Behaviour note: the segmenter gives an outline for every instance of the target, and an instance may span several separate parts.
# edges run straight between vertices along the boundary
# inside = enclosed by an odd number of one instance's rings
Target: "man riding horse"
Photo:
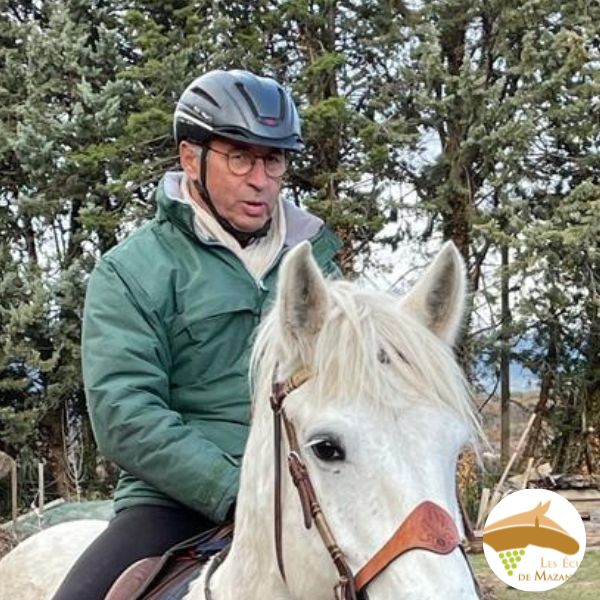
[[[308,239],[318,265],[327,276],[339,273],[333,258],[340,244],[320,219],[279,198],[290,152],[300,152],[304,147],[296,108],[289,94],[272,79],[237,70],[212,71],[192,81],[179,100],[174,115],[174,131],[182,172],[166,172],[156,191],[157,214],[101,258],[91,276],[86,296],[82,345],[84,382],[91,421],[99,450],[122,469],[114,498],[115,517],[75,564],[56,594],[54,600],[102,600],[121,572],[140,559],[161,554],[175,544],[233,518],[239,480],[240,462],[248,433],[250,410],[247,373],[253,333],[273,299],[281,259],[291,248]]]

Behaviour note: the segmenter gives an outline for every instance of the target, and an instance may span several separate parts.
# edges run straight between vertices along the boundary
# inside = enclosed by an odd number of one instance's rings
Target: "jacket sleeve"
[[[126,471],[153,486],[170,497],[200,512],[215,522],[223,521],[235,500],[239,482],[239,466],[235,460],[183,421],[180,414],[169,408],[169,376],[171,361],[166,330],[158,312],[153,308],[149,297],[133,278],[126,276],[105,258],[97,266],[90,278],[85,302],[82,344],[83,374],[90,417],[99,450]]]

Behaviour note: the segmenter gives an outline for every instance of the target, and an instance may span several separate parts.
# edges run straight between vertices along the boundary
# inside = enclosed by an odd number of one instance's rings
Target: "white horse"
[[[229,554],[216,569],[206,568],[190,589],[185,600],[331,600],[337,596],[351,598],[353,592],[340,592],[340,576],[316,528],[304,526],[302,503],[287,471],[281,475],[281,570],[275,544],[273,415],[270,400],[273,380],[284,381],[299,373],[283,401],[286,417],[296,430],[297,446],[293,445],[291,455],[304,462],[325,520],[340,551],[338,558],[354,575],[362,569],[423,501],[435,502],[439,513],[422,521],[409,517],[414,536],[423,524],[440,523],[441,528],[462,530],[455,480],[457,458],[462,446],[477,439],[479,429],[465,381],[450,350],[460,327],[467,288],[462,259],[453,244],[447,244],[411,292],[401,300],[388,294],[362,290],[354,283],[324,280],[306,242],[290,252],[282,265],[276,305],[260,328],[252,356],[253,420],[243,462],[236,514],[236,531]],[[0,562],[0,600],[48,600],[75,558],[103,527],[100,523],[61,524],[29,539]],[[389,561],[367,586],[369,600],[472,600],[479,597],[468,564],[455,542],[440,555],[417,547]],[[59,533],[61,527],[78,529],[79,537]],[[282,456],[290,447],[289,438],[283,437]],[[432,537],[444,537],[437,530]],[[207,582],[207,571],[214,571]]]

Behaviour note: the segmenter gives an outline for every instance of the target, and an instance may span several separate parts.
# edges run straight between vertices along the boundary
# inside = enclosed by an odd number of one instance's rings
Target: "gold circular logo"
[[[585,553],[586,535],[584,525],[578,512],[570,502],[558,494],[549,490],[538,490],[528,489],[509,494],[496,505],[487,518],[483,532],[483,542],[484,554],[491,569],[504,582],[514,588],[524,591],[546,591],[562,585],[575,573]]]

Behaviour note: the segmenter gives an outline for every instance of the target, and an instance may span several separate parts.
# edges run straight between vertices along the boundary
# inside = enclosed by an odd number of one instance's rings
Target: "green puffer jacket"
[[[86,298],[83,328],[83,372],[89,411],[99,451],[119,465],[121,473],[115,496],[115,511],[138,504],[186,505],[218,523],[226,518],[238,491],[240,461],[248,434],[250,409],[247,373],[253,333],[262,315],[273,300],[281,256],[300,241],[311,240],[315,258],[326,275],[338,275],[334,259],[340,241],[315,217],[285,202],[287,234],[283,251],[262,281],[258,282],[233,253],[215,240],[200,240],[194,231],[192,208],[180,200],[180,173],[167,173],[156,194],[158,209],[155,217],[102,257],[91,275]]]

